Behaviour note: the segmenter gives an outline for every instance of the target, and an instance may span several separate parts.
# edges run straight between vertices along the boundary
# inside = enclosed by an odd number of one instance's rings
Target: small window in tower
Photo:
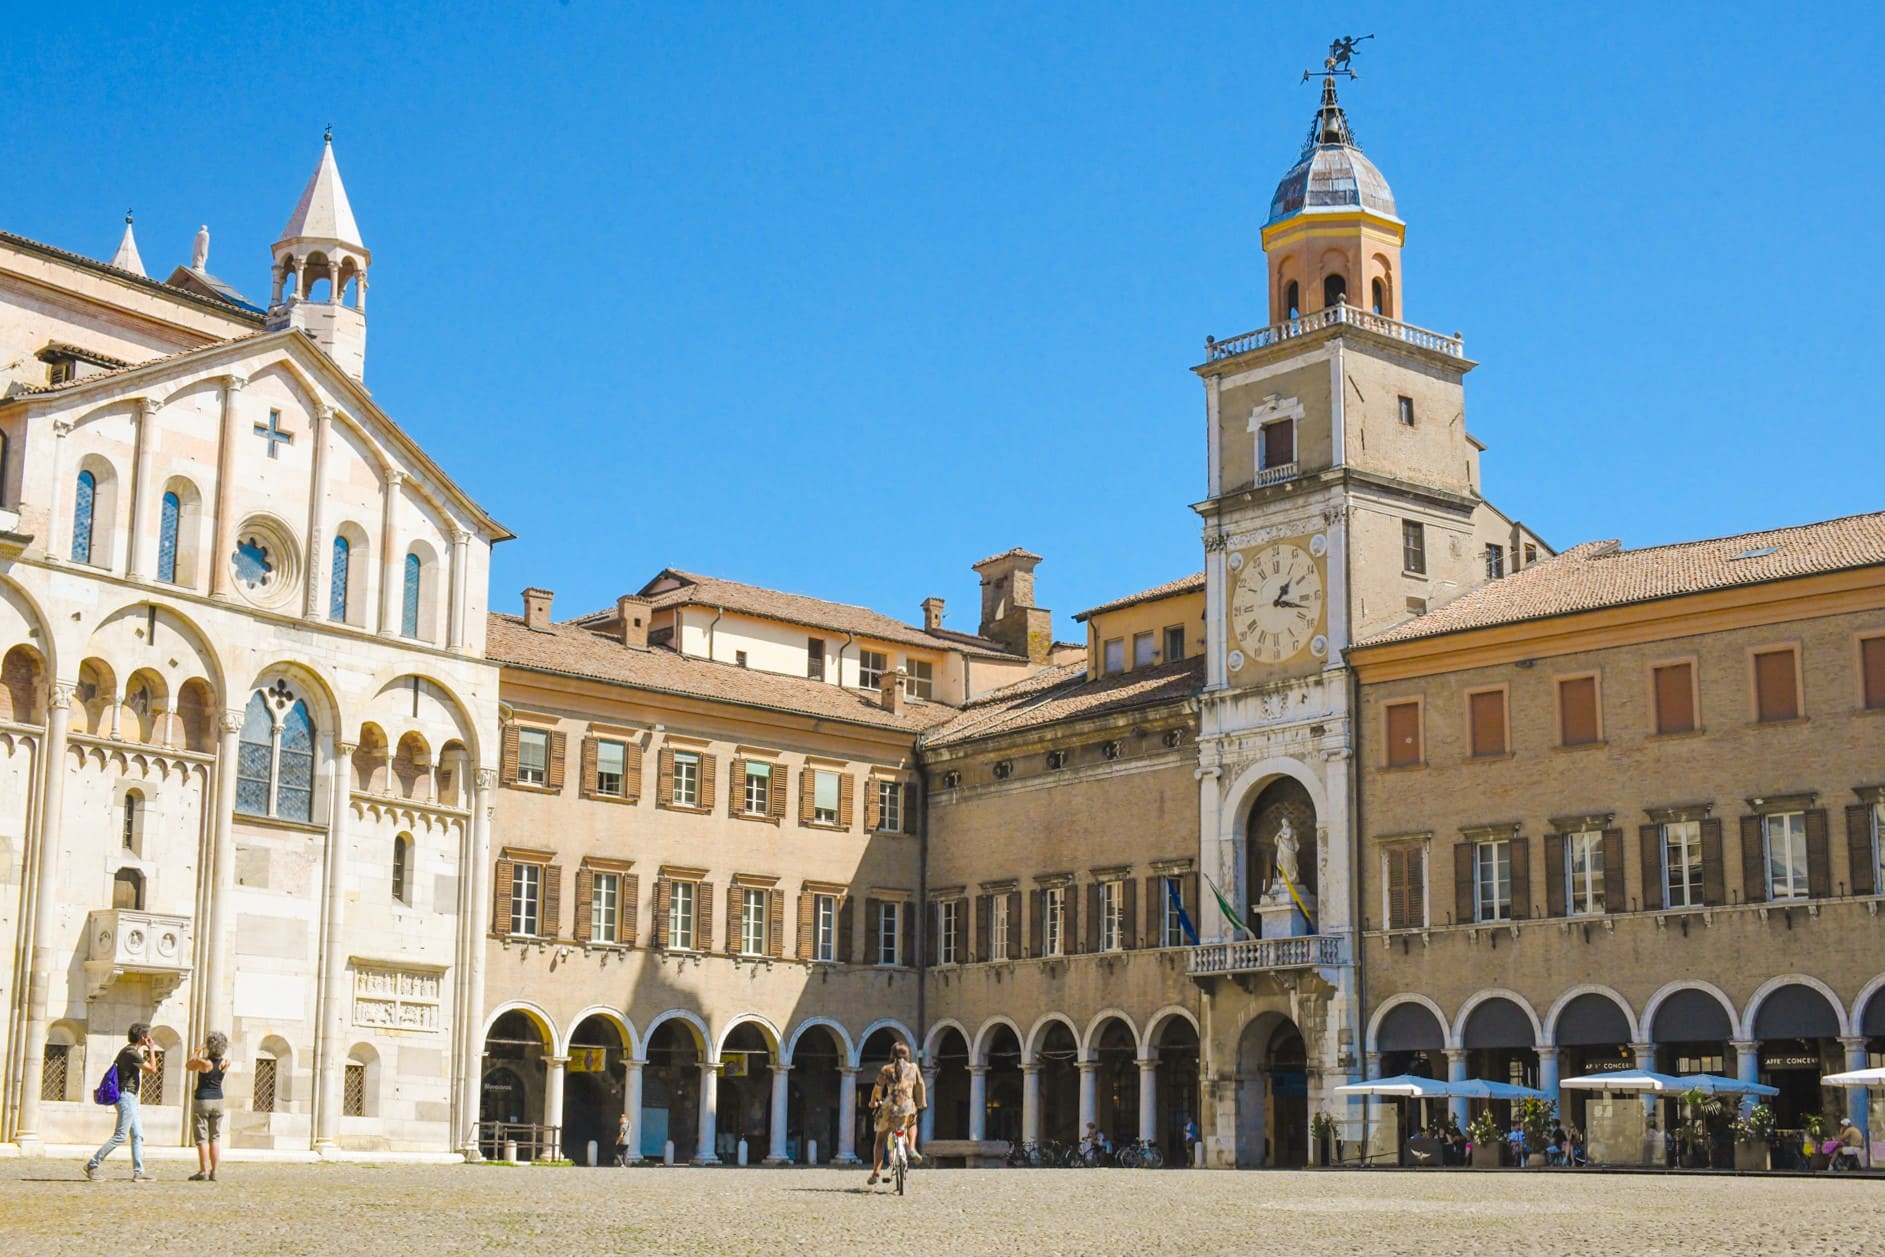
[[[1345,276],[1338,273],[1324,277],[1324,307],[1331,307],[1345,302],[1346,296],[1346,287]]]
[[[1294,440],[1294,419],[1281,419],[1263,425],[1259,431],[1259,445],[1260,469],[1269,469],[1283,466],[1295,461]]]
[[[1373,314],[1388,315],[1386,289],[1382,279],[1376,278],[1371,283],[1372,308]]]
[[[1300,288],[1298,283],[1292,280],[1287,285],[1285,291],[1285,309],[1286,319],[1293,320],[1300,316]]]
[[[1397,400],[1399,422],[1404,426],[1415,426],[1415,415],[1413,399],[1406,396],[1399,396]]]

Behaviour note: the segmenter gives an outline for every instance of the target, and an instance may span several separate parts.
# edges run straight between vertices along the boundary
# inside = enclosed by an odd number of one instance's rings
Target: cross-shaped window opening
[[[270,409],[268,424],[256,423],[253,430],[268,442],[268,456],[272,459],[279,458],[279,445],[293,443],[294,435],[281,427],[281,411]]]

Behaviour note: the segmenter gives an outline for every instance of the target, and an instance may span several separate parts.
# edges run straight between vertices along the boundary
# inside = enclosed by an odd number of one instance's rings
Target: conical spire
[[[124,219],[124,230],[116,251],[110,260],[110,265],[129,271],[141,277],[147,276],[136,245],[133,229],[133,214],[128,210]]]
[[[1318,146],[1337,145],[1360,148],[1337,97],[1334,76],[1327,76],[1323,81],[1321,102],[1312,123],[1303,151],[1304,156]]]
[[[343,243],[365,250],[333,153],[330,130],[325,138],[322,156],[316,170],[306,186],[281,236],[281,240],[306,239]]]

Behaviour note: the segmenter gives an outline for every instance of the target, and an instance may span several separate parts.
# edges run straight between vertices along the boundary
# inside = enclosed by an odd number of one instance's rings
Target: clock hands
[[[1305,609],[1302,603],[1288,600],[1288,595],[1291,591],[1293,579],[1284,582],[1272,604],[1274,608],[1295,609]]]

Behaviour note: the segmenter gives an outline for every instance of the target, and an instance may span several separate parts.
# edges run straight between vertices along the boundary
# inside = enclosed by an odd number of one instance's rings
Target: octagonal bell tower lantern
[[[266,325],[271,331],[290,326],[304,331],[344,370],[357,379],[363,378],[366,334],[366,301],[370,252],[364,245],[334,158],[331,128],[324,137],[323,154],[273,250],[272,287]]]

